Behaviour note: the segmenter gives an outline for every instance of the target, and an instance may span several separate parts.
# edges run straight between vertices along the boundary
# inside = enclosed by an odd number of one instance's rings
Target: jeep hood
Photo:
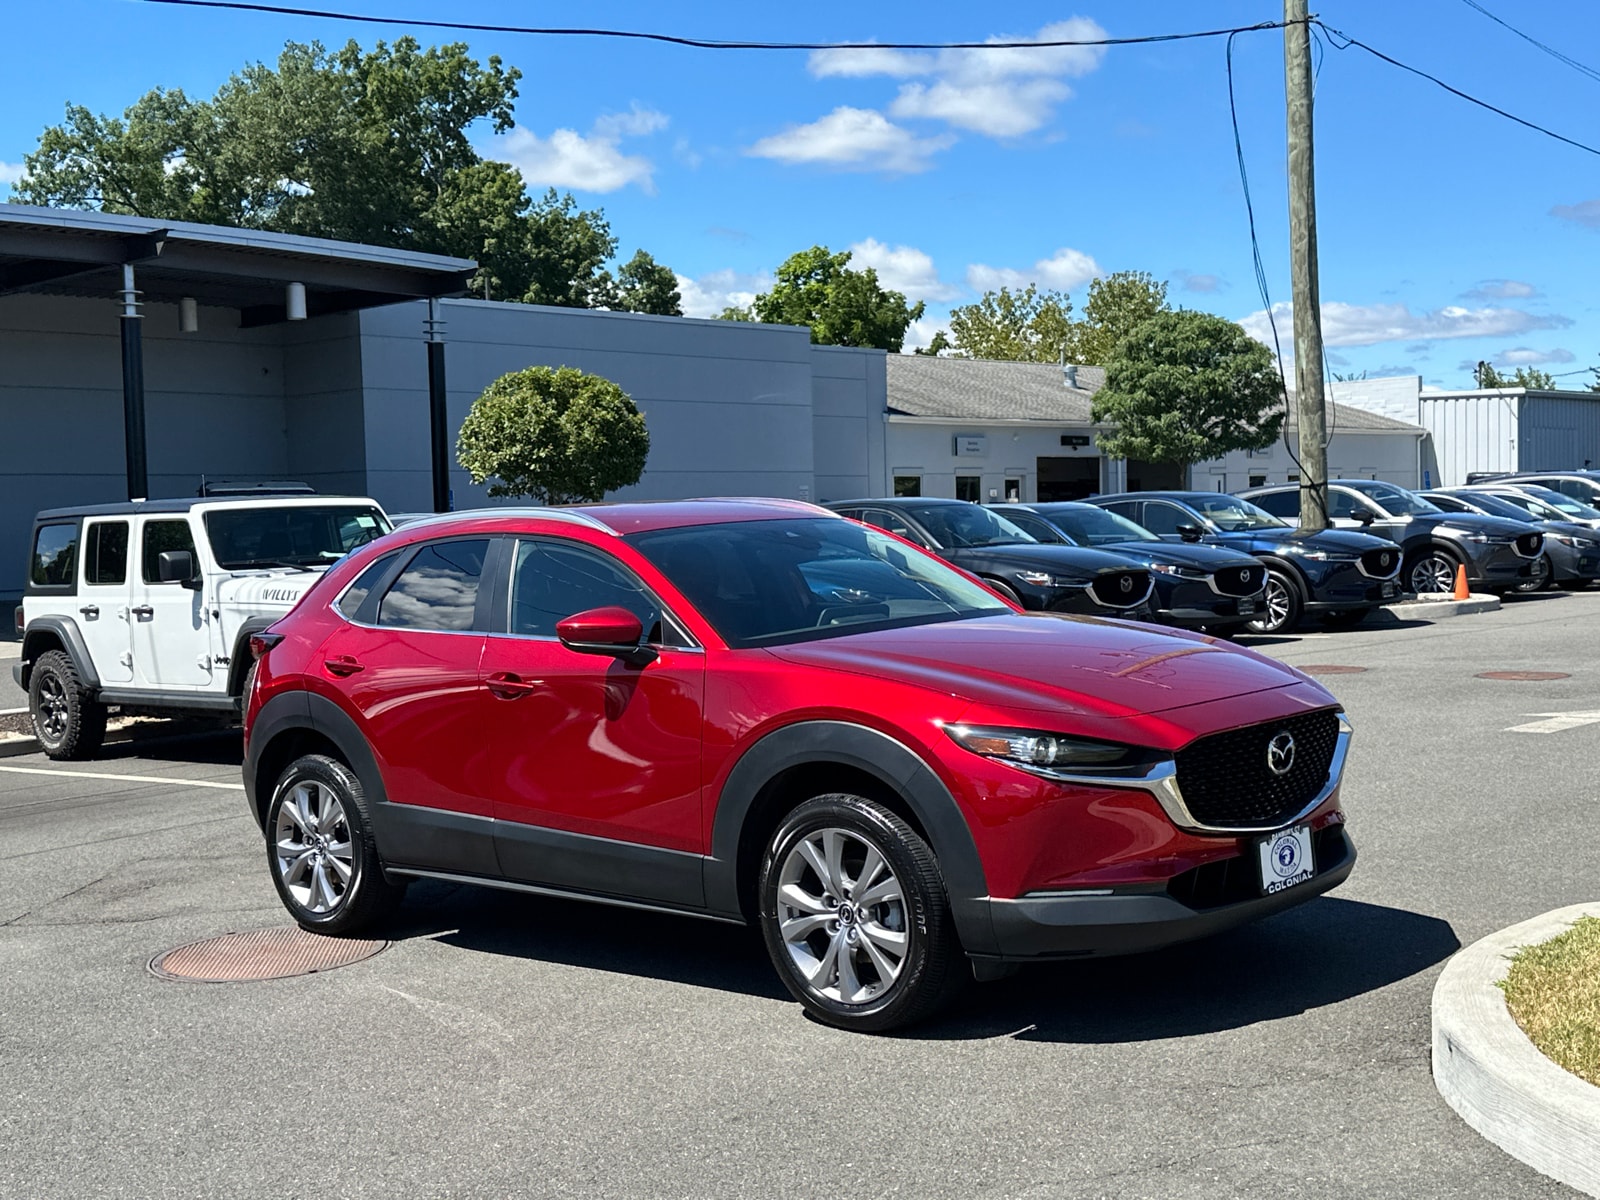
[[[324,573],[322,569],[313,568],[302,571],[290,570],[237,574],[224,579],[217,587],[217,600],[223,606],[247,607],[256,611],[280,610],[286,613],[321,579]]]
[[[1010,615],[875,631],[771,648],[769,652],[786,661],[908,683],[987,705],[1044,710],[1116,719],[1212,702],[1312,681],[1282,663],[1208,638],[1101,618]]]

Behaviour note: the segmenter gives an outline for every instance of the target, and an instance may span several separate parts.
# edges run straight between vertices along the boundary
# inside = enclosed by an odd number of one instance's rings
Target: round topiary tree
[[[530,497],[545,505],[600,501],[606,493],[636,483],[644,472],[650,441],[644,418],[629,396],[613,381],[571,368],[531,367],[504,375],[492,383],[474,403],[458,436],[457,457],[477,485],[492,479],[488,494],[499,497]]]

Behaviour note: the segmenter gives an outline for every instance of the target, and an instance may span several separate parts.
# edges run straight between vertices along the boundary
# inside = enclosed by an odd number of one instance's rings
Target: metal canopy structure
[[[476,265],[472,260],[292,235],[95,212],[0,204],[0,296],[28,292],[112,299],[122,307],[123,381],[129,499],[146,495],[142,345],[139,306],[144,301],[237,309],[241,327],[255,327],[402,302],[463,294]],[[444,368],[442,339],[434,303],[427,326],[430,401],[436,442],[444,425]],[[433,447],[436,508],[448,504],[448,482],[437,477],[447,461],[443,445]]]

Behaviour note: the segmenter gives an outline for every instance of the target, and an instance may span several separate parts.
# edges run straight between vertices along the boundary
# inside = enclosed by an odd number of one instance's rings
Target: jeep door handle
[[[79,608],[80,615],[90,620],[98,619],[100,612],[98,605],[87,605]]]
[[[340,655],[326,658],[323,663],[325,667],[333,676],[346,677],[362,671],[365,667],[351,655]]]
[[[129,610],[132,615],[141,620],[145,620],[152,619],[154,614],[153,606],[145,605],[133,607]]]
[[[492,694],[501,699],[513,700],[543,689],[544,685],[542,680],[525,679],[508,672],[501,672],[487,678],[485,685]]]

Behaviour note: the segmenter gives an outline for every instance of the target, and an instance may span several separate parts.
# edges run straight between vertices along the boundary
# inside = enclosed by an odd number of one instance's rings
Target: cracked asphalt
[[[466,1196],[1436,1197],[1571,1195],[1477,1137],[1439,1099],[1429,1075],[1429,995],[1441,966],[1458,945],[1540,912],[1600,894],[1600,721],[1544,735],[1506,732],[1542,713],[1600,710],[1599,594],[1535,598],[1483,616],[1255,644],[1292,663],[1366,666],[1366,672],[1326,677],[1358,728],[1344,796],[1361,857],[1353,878],[1332,895],[1238,932],[1156,955],[1036,969],[974,990],[951,1016],[900,1038],[853,1037],[810,1023],[779,989],[757,937],[733,927],[440,885],[414,887],[386,952],[346,969],[271,983],[212,985],[160,981],[145,966],[160,951],[219,933],[284,924],[238,783],[237,736],[146,740],[70,768],[35,757],[0,759],[0,1191],[1,1197]],[[1560,670],[1571,678],[1531,684],[1476,680],[1486,669]]]

